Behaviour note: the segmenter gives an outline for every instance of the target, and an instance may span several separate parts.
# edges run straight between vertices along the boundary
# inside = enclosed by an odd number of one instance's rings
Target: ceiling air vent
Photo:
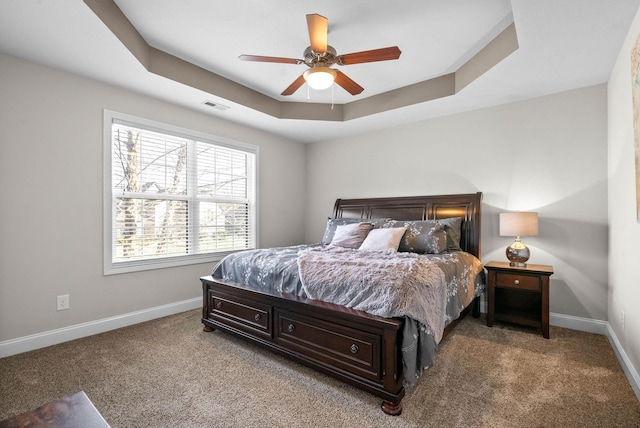
[[[229,109],[229,107],[216,102],[210,101],[206,100],[208,101],[204,101],[203,104],[216,109],[219,110],[223,111]]]

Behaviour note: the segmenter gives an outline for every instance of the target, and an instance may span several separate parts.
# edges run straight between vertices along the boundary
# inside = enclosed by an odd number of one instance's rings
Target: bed
[[[479,317],[479,298],[484,286],[484,271],[480,262],[481,193],[467,194],[385,198],[337,199],[321,244],[236,252],[216,265],[211,275],[202,277],[203,295],[202,321],[205,331],[220,330],[234,334],[381,398],[383,412],[392,415],[400,414],[405,390],[415,384],[422,369],[432,363],[439,342],[452,330],[459,320],[470,312]],[[408,222],[445,224],[459,227],[457,238],[447,225],[447,248],[440,254],[416,254],[409,251],[393,252],[394,263],[411,263],[411,271],[421,272],[416,266],[435,264],[443,268],[435,270],[439,276],[448,280],[446,288],[430,287],[445,293],[432,291],[433,299],[445,302],[446,319],[433,328],[429,312],[398,312],[391,302],[384,311],[372,310],[367,298],[348,298],[346,304],[342,295],[334,296],[341,270],[323,271],[317,267],[343,265],[335,262],[345,255],[362,265],[357,257],[373,257],[379,254],[328,245],[327,236],[332,224],[334,235],[339,224],[376,224],[377,229],[414,224]],[[352,276],[362,278],[356,286],[372,287],[364,290],[377,290],[396,281],[376,274],[369,275],[364,270]],[[460,251],[449,251],[450,236],[459,240]],[[468,258],[470,262],[460,269],[448,261],[463,262]],[[448,269],[454,274],[464,271],[464,276],[450,280]],[[345,287],[347,293],[355,287],[353,281]],[[408,304],[402,302],[397,305],[405,310]],[[382,294],[385,300],[393,301],[388,294]],[[250,265],[258,259],[260,268]],[[403,296],[413,302],[419,298]],[[408,281],[406,276],[397,281]]]

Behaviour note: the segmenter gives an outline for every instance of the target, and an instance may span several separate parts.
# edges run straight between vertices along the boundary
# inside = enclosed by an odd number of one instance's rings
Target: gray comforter
[[[328,301],[386,317],[405,317],[402,348],[405,381],[407,386],[413,386],[424,369],[432,365],[445,326],[458,317],[461,311],[484,290],[483,266],[477,258],[465,252],[455,252],[433,255],[420,255],[412,253],[380,252],[369,252],[333,247],[299,245],[295,246],[245,251],[229,255],[216,266],[212,273],[213,278],[222,279],[261,290],[288,293],[320,300]]]

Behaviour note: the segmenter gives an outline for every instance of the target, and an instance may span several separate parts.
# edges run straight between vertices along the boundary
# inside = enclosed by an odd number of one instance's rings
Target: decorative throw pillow
[[[366,219],[366,220],[359,218],[328,218],[324,234],[321,242],[324,246],[330,244],[336,231],[336,227],[340,225],[350,224],[364,222],[371,223],[373,226],[373,228],[378,228],[382,227],[386,222],[390,220],[389,218]]]
[[[358,249],[374,225],[370,223],[353,223],[355,224],[338,225],[330,245],[335,246]]]
[[[361,219],[357,218],[328,218],[324,234],[321,242],[324,246],[330,244],[333,238],[336,231],[337,226],[342,225],[357,223],[361,222]]]
[[[398,251],[403,252],[408,252],[434,254],[438,254],[444,252],[447,248],[447,239],[444,225],[433,221],[401,221],[393,220],[386,223],[384,227],[392,227],[403,226],[407,229],[399,245]]]
[[[407,229],[404,227],[397,227],[395,228],[386,228],[372,229],[369,233],[358,250],[376,251],[393,249],[396,252],[401,240]]]
[[[461,235],[461,231],[462,217],[453,217],[455,218],[438,219],[437,222],[442,224],[445,226],[445,230],[447,237],[447,251],[462,251],[460,245]]]

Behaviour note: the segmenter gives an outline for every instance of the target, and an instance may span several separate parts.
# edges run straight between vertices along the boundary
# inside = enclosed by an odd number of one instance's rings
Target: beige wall
[[[0,197],[0,341],[199,297],[201,289],[197,278],[211,271],[208,264],[106,277],[102,275],[102,193],[102,150],[102,109],[110,109],[253,144],[260,146],[260,246],[273,246],[318,241],[336,197],[419,195],[483,191],[483,260],[504,260],[504,249],[512,240],[498,236],[498,211],[531,209],[540,212],[540,236],[524,240],[532,250],[531,262],[555,265],[551,294],[551,312],[601,320],[607,320],[608,243],[607,210],[607,86],[601,85],[496,107],[439,118],[374,133],[304,145],[100,83],[9,57],[0,55]],[[71,294],[71,310],[56,312],[55,295]],[[282,205],[288,214],[282,222]]]
[[[640,368],[640,314],[636,307],[640,301],[640,272],[638,268],[640,257],[640,225],[636,216],[636,199],[634,155],[634,132],[632,118],[631,77],[630,52],[640,32],[640,11],[636,16],[621,50],[608,84],[609,150],[609,202],[610,244],[609,263],[610,268],[609,283],[609,323],[621,345],[634,367]],[[624,329],[621,323],[621,314],[624,310]],[[640,378],[635,381],[640,384]]]
[[[498,213],[505,210],[535,210],[539,212],[540,237],[523,239],[532,250],[531,263],[550,264],[556,269],[552,278],[550,303],[552,312],[599,320],[607,320],[607,137],[606,84],[500,106],[430,120],[368,134],[310,144],[307,158],[308,182],[306,240],[313,243],[320,240],[325,221],[337,197],[388,196],[483,192],[482,261],[505,260],[504,250],[513,240],[498,236]]]
[[[259,241],[262,246],[297,244],[304,239],[305,145],[87,79],[0,54],[0,342],[11,339],[173,303],[201,296],[200,276],[209,274],[213,265],[204,264],[106,277],[102,275],[102,163],[102,133],[103,109],[108,109],[253,144],[259,146]],[[56,312],[56,295],[70,294],[71,309]],[[286,205],[287,221],[282,221],[282,205]]]

